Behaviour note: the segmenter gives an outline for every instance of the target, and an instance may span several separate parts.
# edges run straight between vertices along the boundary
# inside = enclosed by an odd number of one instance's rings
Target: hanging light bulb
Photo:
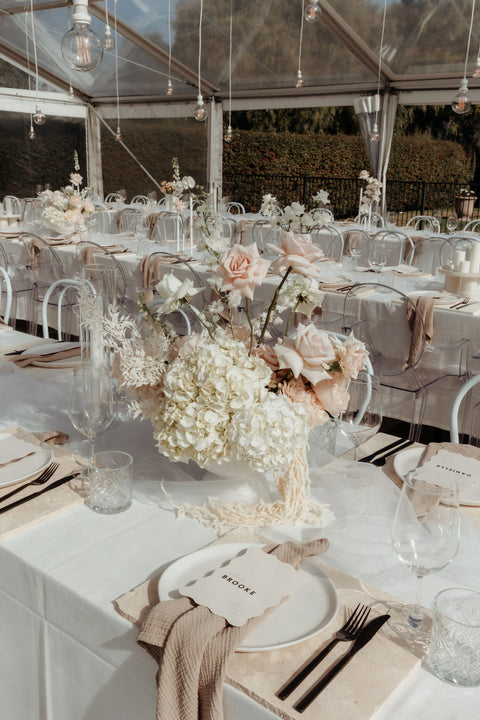
[[[120,141],[122,138],[120,127],[118,124],[116,130],[115,135],[115,139],[116,141]]]
[[[305,6],[304,13],[305,20],[311,23],[317,22],[319,20],[321,13],[321,9],[318,5],[318,0],[313,0]]]
[[[472,75],[473,78],[479,78],[480,76],[480,55],[476,58],[475,68]]]
[[[224,136],[224,138],[225,142],[229,143],[232,142],[233,138],[233,134],[231,125],[228,125],[227,130]]]
[[[33,125],[32,120],[31,121],[30,128],[28,136],[31,140],[35,138],[35,133]]]
[[[172,95],[173,93],[173,89],[172,82],[169,78],[167,85],[167,90],[166,94],[168,95]]]
[[[99,38],[90,28],[91,18],[88,12],[88,0],[74,0],[74,11],[72,17],[73,26],[64,36],[61,42],[61,51],[64,59],[68,66],[80,71],[87,72],[97,68],[103,57],[103,45]]]
[[[203,98],[200,93],[197,98],[197,107],[194,113],[194,117],[197,121],[202,122],[207,119],[208,112],[204,105]]]
[[[370,136],[370,142],[374,143],[379,142],[380,136],[380,135],[377,122],[375,122],[373,126],[372,132]]]
[[[297,88],[302,87],[303,83],[303,79],[301,70],[298,70],[297,74],[297,78],[296,85]]]
[[[468,94],[468,81],[464,77],[457,92],[457,93],[453,99],[451,105],[454,112],[458,114],[465,114],[471,108],[471,103]]]
[[[38,125],[44,125],[46,121],[46,117],[38,105],[37,105],[35,109],[35,113],[33,115],[33,121]]]
[[[104,45],[104,47],[107,51],[111,51],[115,49],[115,42],[113,37],[112,34],[110,26],[107,24],[105,28]]]

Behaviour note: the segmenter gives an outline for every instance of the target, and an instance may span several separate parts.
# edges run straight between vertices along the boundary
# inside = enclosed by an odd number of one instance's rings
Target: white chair
[[[467,223],[466,224],[463,229],[463,232],[479,232],[480,230],[480,219],[478,218],[473,220],[472,220]]]
[[[144,195],[135,195],[130,202],[130,205],[148,205],[150,201],[148,197]]]
[[[228,202],[225,207],[226,212],[230,214],[236,215],[239,214],[245,214],[245,208],[241,203],[237,202]]]
[[[108,203],[124,202],[124,198],[118,193],[113,192],[115,193],[109,193],[105,198],[105,202]]]
[[[384,227],[384,220],[380,213],[376,212],[367,213],[369,212],[363,212],[356,216],[354,222],[368,227]]]
[[[10,318],[12,303],[13,295],[11,282],[7,272],[4,268],[0,266],[0,304],[1,302],[1,297],[2,293],[3,285],[5,286],[6,298],[5,308],[3,316],[4,323],[8,325]]]
[[[222,223],[222,233],[224,237],[228,238],[230,247],[236,243],[238,229],[236,220],[232,217],[223,216],[221,219]]]
[[[165,299],[156,297],[147,305],[153,314],[161,317],[163,314],[166,318],[170,318],[170,323],[174,329],[177,335],[182,336],[192,334],[192,327],[190,319],[186,311],[180,308],[176,309],[170,313],[166,314],[162,312],[162,307],[165,303]],[[136,320],[140,322],[143,316],[140,314]],[[184,327],[181,327],[179,321],[184,322]]]
[[[471,377],[465,382],[456,395],[452,404],[450,414],[450,440],[454,443],[459,443],[459,413],[461,405],[464,399],[467,398],[467,404],[465,411],[466,412],[469,405],[470,397],[466,397],[469,396],[474,387],[480,383],[480,373]],[[478,444],[478,438],[480,434],[480,427],[474,427],[470,429],[469,437],[475,437],[477,441],[475,444]],[[472,415],[474,420],[479,416],[475,411]],[[473,407],[477,408],[478,403]]]
[[[417,215],[410,218],[406,225],[407,229],[408,228],[423,230],[434,233],[440,233],[441,229],[440,224],[437,218],[433,216],[423,215]]]
[[[47,290],[43,299],[42,306],[42,332],[44,338],[49,338],[49,330],[48,313],[49,307],[52,303],[52,298],[56,296],[57,302],[57,332],[58,340],[62,340],[62,312],[65,306],[65,297],[68,292],[72,290],[78,291],[78,289],[86,285],[90,287],[93,297],[97,294],[94,287],[87,279],[81,280],[74,278],[65,278],[53,282]]]

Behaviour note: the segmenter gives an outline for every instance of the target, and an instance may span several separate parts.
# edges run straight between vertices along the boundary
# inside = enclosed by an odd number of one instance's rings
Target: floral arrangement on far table
[[[272,225],[279,225],[287,231],[297,233],[307,233],[316,225],[325,225],[329,223],[331,219],[330,213],[325,210],[326,206],[330,204],[329,193],[324,190],[319,190],[312,198],[313,206],[310,210],[306,210],[306,206],[298,202],[293,202],[282,210],[278,205],[277,199],[269,193],[262,197],[262,204],[260,209],[260,213],[269,218]]]
[[[172,162],[173,172],[173,178],[170,182],[165,180],[160,183],[160,189],[166,197],[171,196],[173,200],[173,209],[179,209],[184,207],[184,202],[187,197],[191,195],[193,196],[193,191],[197,184],[192,176],[180,176],[180,172],[178,160],[177,158],[173,158]]]
[[[231,504],[217,505],[211,501],[200,507],[183,506],[177,510],[217,528],[305,521],[322,524],[323,508],[310,500],[306,451],[309,429],[342,412],[348,399],[348,383],[364,366],[367,355],[364,345],[352,337],[342,341],[318,329],[311,323],[302,323],[292,332],[297,311],[308,319],[322,301],[323,294],[319,289],[312,243],[306,239],[289,257],[286,252],[272,269],[281,268],[278,282],[274,283],[262,310],[253,314],[252,308],[256,290],[266,287],[271,263],[261,257],[255,244],[248,246],[236,245],[225,250],[212,270],[208,281],[216,296],[204,309],[197,309],[193,302],[200,290],[191,279],[178,277],[173,273],[166,274],[156,286],[158,296],[164,300],[162,316],[154,315],[141,298],[138,304],[150,330],[141,334],[133,321],[112,308],[106,318],[96,316],[95,305],[84,292],[81,297],[82,315],[91,327],[97,323],[118,355],[118,370],[121,384],[132,394],[134,413],[151,420],[158,449],[173,461],[193,461],[206,468],[213,464],[239,462],[258,472],[275,471],[280,498],[276,503],[247,506]],[[199,326],[199,331],[180,338],[168,321],[168,315],[180,309],[189,314]],[[274,343],[270,338],[281,329],[281,336]]]
[[[85,220],[94,212],[95,208],[94,204],[88,197],[88,188],[80,189],[84,178],[79,173],[78,155],[75,150],[74,159],[74,168],[75,172],[71,173],[69,178],[70,182],[64,189],[55,191],[47,190],[40,193],[39,196],[45,205],[42,214],[43,218],[51,225],[62,230],[66,227],[83,228],[85,225]]]
[[[381,198],[381,191],[383,184],[376,178],[370,175],[367,170],[362,170],[359,175],[359,179],[366,181],[366,185],[362,189],[360,203],[360,212],[368,212],[371,210],[374,203],[379,203]]]

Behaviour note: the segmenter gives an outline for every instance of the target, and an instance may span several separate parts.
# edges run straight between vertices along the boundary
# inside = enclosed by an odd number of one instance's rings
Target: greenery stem
[[[298,298],[296,303],[287,321],[284,334],[284,339],[288,334],[288,332],[290,324],[296,312],[301,300]]]
[[[250,330],[250,341],[249,354],[250,356],[253,348],[253,346],[254,332],[250,313],[250,302],[248,297],[245,298],[246,302],[246,315]]]
[[[257,343],[258,346],[262,343],[269,324],[272,313],[275,308],[278,299],[279,293],[292,269],[290,265],[282,279],[275,291],[274,295],[268,309],[264,325]]]

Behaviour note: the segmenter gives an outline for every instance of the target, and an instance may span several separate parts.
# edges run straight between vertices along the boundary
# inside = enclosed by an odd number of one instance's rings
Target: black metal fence
[[[332,178],[316,176],[260,175],[252,175],[225,173],[223,177],[223,194],[233,201],[241,202],[248,212],[258,212],[262,201],[262,196],[267,193],[274,195],[282,207],[294,201],[310,206],[312,195],[321,189],[329,191],[331,207],[337,220],[353,218],[358,214],[359,193],[365,182],[355,178]],[[464,220],[480,217],[480,202],[476,199],[471,214],[460,208],[456,199],[462,190],[472,190],[476,197],[480,197],[480,184],[413,181],[389,180],[386,189],[386,199],[387,209],[398,213],[398,224],[403,224],[416,215],[432,215],[444,220],[450,215],[455,213]]]

